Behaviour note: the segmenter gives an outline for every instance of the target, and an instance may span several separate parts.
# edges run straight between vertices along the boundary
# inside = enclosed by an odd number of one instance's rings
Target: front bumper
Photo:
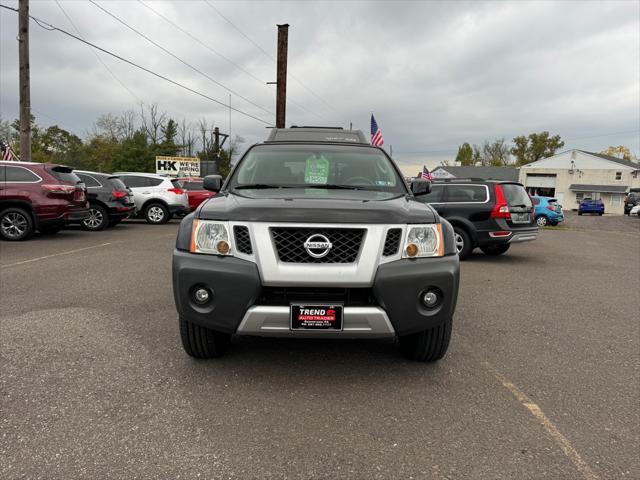
[[[174,298],[179,315],[185,319],[207,328],[228,333],[275,336],[325,336],[333,338],[380,337],[409,334],[438,326],[453,316],[457,300],[459,277],[459,263],[457,254],[439,258],[405,259],[379,265],[372,288],[373,305],[344,306],[343,330],[335,332],[305,331],[293,331],[289,329],[289,304],[275,305],[260,305],[259,300],[262,290],[260,275],[256,263],[236,258],[194,254],[175,249],[173,257],[173,278]],[[436,308],[426,309],[420,302],[421,295],[428,289],[440,290],[442,301]],[[200,307],[192,300],[192,291],[201,286],[208,288],[213,292],[211,303]]]

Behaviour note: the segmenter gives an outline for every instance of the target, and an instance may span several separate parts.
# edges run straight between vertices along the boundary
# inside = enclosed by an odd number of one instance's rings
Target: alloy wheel
[[[161,222],[164,218],[165,214],[162,208],[157,206],[152,206],[148,211],[147,215],[148,217],[152,222],[157,223]]]
[[[458,253],[462,251],[464,247],[464,240],[462,236],[458,233],[455,233],[454,237],[455,241],[455,245]]]
[[[16,239],[24,235],[28,227],[28,220],[22,214],[15,212],[10,212],[3,217],[0,223],[0,228],[2,232],[7,238]]]
[[[104,221],[104,217],[102,213],[98,210],[94,208],[90,208],[89,214],[83,221],[85,226],[90,229],[96,229],[100,227]]]
[[[538,217],[536,221],[537,225],[540,227],[546,226],[548,222],[547,221],[546,217],[542,216],[540,217]]]

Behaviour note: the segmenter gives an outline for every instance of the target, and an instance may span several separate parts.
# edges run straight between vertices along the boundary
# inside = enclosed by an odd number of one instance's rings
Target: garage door
[[[556,184],[556,175],[554,174],[542,175],[544,174],[527,174],[526,179],[526,186],[529,187],[552,188],[555,188]]]

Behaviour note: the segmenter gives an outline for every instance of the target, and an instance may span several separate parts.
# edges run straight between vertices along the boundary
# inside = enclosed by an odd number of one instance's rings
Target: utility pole
[[[289,26],[287,23],[282,25],[277,25],[278,29],[277,60],[277,87],[276,110],[276,128],[285,128],[286,106],[286,93],[287,71],[288,30]]]
[[[18,30],[19,34],[19,89],[20,115],[20,159],[23,161],[31,161],[31,124],[30,95],[30,77],[29,54],[29,5],[28,0],[19,0],[19,26]]]
[[[220,150],[219,138],[220,134],[219,131],[219,127],[215,127],[214,130],[214,151],[217,158],[221,157],[220,156],[220,153],[219,148]]]

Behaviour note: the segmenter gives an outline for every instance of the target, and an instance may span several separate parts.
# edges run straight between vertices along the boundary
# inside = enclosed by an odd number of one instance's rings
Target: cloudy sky
[[[260,120],[232,112],[231,131],[252,143],[264,139],[267,125],[274,123],[275,88],[264,83],[275,80],[276,24],[289,23],[289,66],[287,124],[350,126],[367,131],[372,110],[382,130],[386,146],[393,146],[394,158],[407,169],[454,159],[458,144],[466,141],[474,143],[546,130],[564,137],[567,147],[599,151],[610,145],[625,145],[640,157],[640,1],[428,2],[293,2],[115,1],[95,0],[100,5],[204,74],[203,76],[144,39],[88,1],[59,1],[83,38],[226,104],[231,90],[231,105]],[[84,137],[99,114],[120,112],[155,102],[174,119],[207,119],[226,131],[229,127],[228,109],[100,53],[113,75],[99,62],[89,47],[60,33],[43,29],[31,22],[31,91],[33,112],[41,126],[57,124]],[[10,121],[18,116],[17,14],[0,8],[0,117]],[[57,27],[77,33],[56,2],[31,0],[31,14]],[[147,8],[145,4],[191,35],[186,34]],[[3,5],[18,7],[16,0],[0,0]]]

